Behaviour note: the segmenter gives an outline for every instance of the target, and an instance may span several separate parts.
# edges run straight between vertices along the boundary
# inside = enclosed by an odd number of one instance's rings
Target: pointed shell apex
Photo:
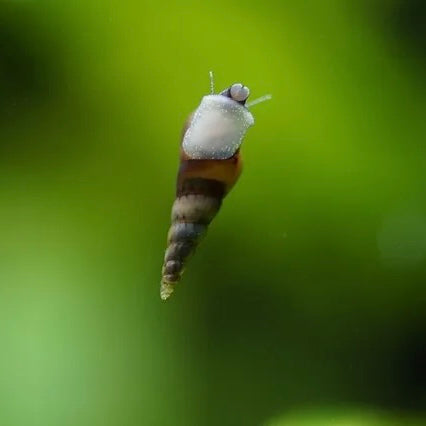
[[[171,294],[174,292],[174,288],[173,284],[163,282],[161,283],[160,296],[163,301],[165,301],[170,298]]]

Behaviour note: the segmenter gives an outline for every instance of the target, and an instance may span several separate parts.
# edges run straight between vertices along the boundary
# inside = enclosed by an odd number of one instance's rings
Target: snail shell
[[[163,300],[168,299],[173,292],[176,284],[180,279],[187,261],[205,234],[210,223],[218,212],[222,204],[222,200],[236,182],[241,172],[240,146],[248,128],[254,124],[254,118],[245,105],[249,92],[248,88],[237,82],[219,94],[204,96],[198,108],[188,119],[188,123],[184,129],[181,147],[180,164],[177,180],[176,197],[172,207],[171,224],[167,238],[167,247],[164,259],[160,295]]]

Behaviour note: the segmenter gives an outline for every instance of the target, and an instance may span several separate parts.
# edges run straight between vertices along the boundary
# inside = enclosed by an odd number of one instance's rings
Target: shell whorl
[[[199,242],[206,232],[208,226],[219,210],[224,196],[224,184],[218,181],[214,180],[199,178],[185,180],[177,189],[177,195],[172,207],[171,222],[172,223],[168,233],[167,244],[162,271],[162,277],[160,294],[162,299],[165,300],[173,293],[175,284],[179,281],[184,270],[185,264],[188,259],[195,250]]]

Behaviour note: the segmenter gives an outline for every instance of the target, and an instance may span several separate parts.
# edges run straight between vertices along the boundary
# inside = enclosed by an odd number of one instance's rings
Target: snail
[[[268,94],[250,103],[246,103],[250,93],[249,87],[236,82],[218,94],[214,94],[213,76],[210,71],[211,93],[203,97],[197,109],[189,117],[184,127],[180,153],[180,165],[177,178],[176,197],[172,207],[171,224],[167,238],[167,247],[164,258],[160,293],[161,299],[165,300],[169,298],[180,279],[187,261],[206,232],[209,225],[221,207],[222,201],[237,181],[242,169],[240,147],[247,131],[254,123],[254,119],[248,107],[271,98]]]

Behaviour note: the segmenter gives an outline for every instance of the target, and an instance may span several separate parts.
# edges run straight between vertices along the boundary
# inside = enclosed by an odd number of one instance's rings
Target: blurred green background
[[[425,4],[422,0],[182,1],[2,1],[0,10],[0,426],[108,425],[288,425],[391,426],[424,424],[426,399],[426,299]],[[272,92],[272,101],[252,108],[256,120],[243,145],[245,169],[189,266],[173,298],[166,304],[159,299],[160,275],[178,164],[179,137],[183,121],[209,90],[208,71],[215,71],[217,91],[238,80],[250,87],[253,98]]]

